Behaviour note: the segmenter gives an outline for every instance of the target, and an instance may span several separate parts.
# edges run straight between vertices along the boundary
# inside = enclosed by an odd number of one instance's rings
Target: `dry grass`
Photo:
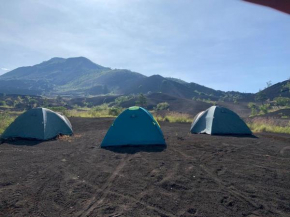
[[[88,111],[80,110],[72,109],[74,110],[67,110],[66,112],[66,116],[69,117],[77,117],[88,118],[105,117],[116,117],[114,116],[109,114],[109,110],[103,110],[99,111],[89,110]]]
[[[6,112],[2,113],[0,113],[0,134],[2,134],[9,125],[14,121],[16,117],[11,115]]]
[[[192,119],[191,115],[183,113],[173,112],[169,112],[162,116],[160,115],[154,115],[155,119],[158,121],[165,121],[173,123],[174,122],[182,122],[191,123],[193,118]]]
[[[264,132],[281,133],[290,134],[290,121],[286,120],[277,119],[273,118],[264,118],[259,117],[251,119],[247,124],[253,132]]]

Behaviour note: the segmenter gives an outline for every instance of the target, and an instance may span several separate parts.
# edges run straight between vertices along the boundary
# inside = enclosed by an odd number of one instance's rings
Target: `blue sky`
[[[243,92],[256,92],[260,89],[265,87],[267,81],[278,82],[288,79],[290,75],[290,16],[269,8],[247,3],[239,0],[135,0],[31,0],[22,1],[16,0],[0,0],[0,74],[21,66],[33,65],[54,57],[67,57],[84,56],[101,65],[116,68],[125,68],[147,75],[159,74],[166,77],[174,77],[222,90],[235,90]]]

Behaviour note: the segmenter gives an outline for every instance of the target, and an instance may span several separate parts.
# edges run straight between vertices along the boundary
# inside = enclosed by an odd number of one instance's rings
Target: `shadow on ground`
[[[0,144],[4,144],[4,143],[12,145],[21,146],[34,146],[39,144],[45,141],[37,140],[19,139],[14,139],[12,140],[2,140],[1,139]]]
[[[140,152],[160,152],[164,151],[167,147],[166,145],[144,145],[140,146],[126,146],[110,147],[106,147],[102,148],[113,152],[119,153],[134,154]]]
[[[252,134],[253,135],[249,135],[235,134],[226,134],[222,135],[213,135],[215,136],[224,137],[228,137],[243,138],[255,138],[257,139],[260,138],[256,136]]]

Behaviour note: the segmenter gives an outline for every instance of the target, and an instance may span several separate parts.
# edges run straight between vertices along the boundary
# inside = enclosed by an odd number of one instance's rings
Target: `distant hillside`
[[[278,96],[285,97],[290,97],[290,80],[285,80],[287,81],[280,82],[271,86],[267,88],[262,91],[267,97],[268,98],[272,100],[276,97],[280,97]]]
[[[175,78],[166,78],[159,75],[155,75],[147,77],[139,73],[123,69],[113,69],[96,64],[84,57],[66,58],[53,58],[49,60],[33,66],[23,67],[18,68],[0,76],[0,93],[15,94],[22,94],[54,96],[58,95],[74,97],[95,96],[105,94],[137,94],[142,93],[146,94],[151,93],[162,93],[182,98],[202,100],[240,101],[254,101],[254,94],[248,94],[236,92],[227,92],[215,90],[195,83],[191,83]]]
[[[77,57],[75,58],[70,58],[66,59],[62,58],[53,58],[37,65],[26,67],[21,67],[11,71],[1,76],[0,77],[0,92],[7,93],[21,94],[23,91],[38,95],[40,94],[47,95],[52,94],[65,95],[82,95],[89,94],[94,95],[105,94],[114,91],[118,92],[118,89],[126,85],[130,85],[138,79],[146,77],[138,73],[132,72],[128,70],[112,69],[98,65],[83,57]]]

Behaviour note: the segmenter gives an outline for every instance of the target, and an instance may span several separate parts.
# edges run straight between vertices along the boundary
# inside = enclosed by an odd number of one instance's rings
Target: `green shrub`
[[[169,108],[169,104],[167,102],[164,102],[157,104],[156,108],[154,109],[158,111],[159,110],[167,110]]]
[[[248,102],[248,108],[252,109],[251,110],[251,116],[254,116],[258,114],[258,106],[254,103],[250,102],[249,104]]]
[[[104,104],[97,106],[92,107],[92,110],[95,111],[100,111],[109,110],[109,108],[108,104],[104,103]]]
[[[48,107],[48,109],[52,110],[52,111],[61,113],[66,116],[67,116],[71,115],[69,114],[69,110],[66,108],[62,106],[58,106],[60,107]]]
[[[0,101],[0,106],[6,106],[6,102],[4,101]]]
[[[115,101],[116,105],[120,106],[122,103],[128,101],[132,99],[132,97],[130,96],[121,96],[115,99]]]
[[[109,109],[109,113],[108,114],[112,116],[117,116],[121,113],[123,109],[118,107],[113,107]]]
[[[147,105],[147,98],[143,95],[145,94],[140,94],[137,101],[136,100],[136,105],[140,106],[145,108]]]
[[[286,97],[278,97],[274,98],[275,105],[280,106],[289,106],[290,104],[290,98]]]
[[[265,105],[261,105],[259,108],[261,113],[263,114],[267,114],[269,110],[270,106],[270,104],[263,104]]]

